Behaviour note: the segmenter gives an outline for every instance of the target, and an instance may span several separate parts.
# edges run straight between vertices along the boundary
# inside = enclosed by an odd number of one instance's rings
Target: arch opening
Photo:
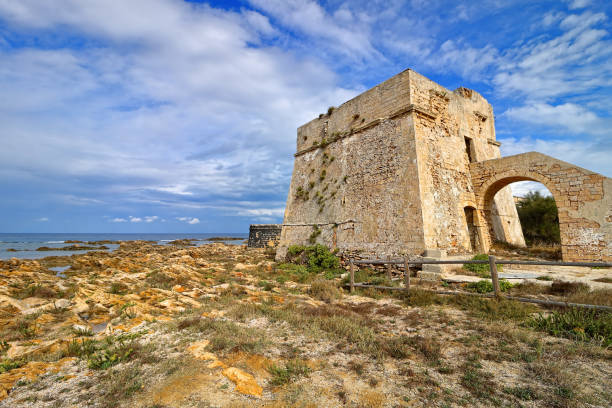
[[[489,232],[491,239],[491,247],[498,251],[507,251],[518,252],[525,255],[542,257],[553,260],[558,260],[562,259],[561,240],[561,226],[559,220],[559,214],[555,199],[551,191],[541,182],[530,179],[519,181],[513,179],[492,185],[486,195],[485,206],[485,211],[488,215]]]

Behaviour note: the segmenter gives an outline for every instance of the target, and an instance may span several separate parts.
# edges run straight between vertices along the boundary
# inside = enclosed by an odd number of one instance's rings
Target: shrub
[[[339,267],[339,260],[326,246],[319,244],[307,247],[303,246],[290,246],[288,249],[288,260],[295,263],[308,265],[308,270],[311,272],[318,272],[324,269],[334,269]]]
[[[473,290],[479,293],[488,293],[494,291],[492,282],[488,280],[481,280],[477,282],[472,282],[467,285],[468,288]],[[499,282],[500,290],[503,292],[507,291],[515,285],[504,279],[500,279]]]
[[[313,247],[307,248],[308,258],[308,265],[311,270],[322,269],[333,269],[339,267],[339,259],[332,253],[329,250],[326,246],[318,244]]]
[[[481,277],[490,277],[490,273],[489,264],[464,264],[462,268],[469,271],[473,272]],[[472,260],[488,260],[488,254],[478,254],[473,257]],[[501,272],[503,269],[503,265],[497,265],[498,272]]]

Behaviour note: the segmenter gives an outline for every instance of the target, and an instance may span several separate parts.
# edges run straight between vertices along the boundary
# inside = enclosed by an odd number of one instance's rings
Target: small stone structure
[[[494,117],[491,105],[477,92],[464,88],[450,91],[413,71],[407,70],[298,128],[294,168],[276,259],[284,259],[289,245],[319,242],[338,250],[345,256],[376,257],[412,255],[423,255],[426,250],[443,251],[449,255],[486,252],[494,239],[522,246],[524,241],[509,183],[521,180],[541,181],[551,191],[560,209],[563,256],[565,260],[610,260],[611,248],[612,187],[608,178],[537,153],[529,153],[502,159],[495,136]]]
[[[248,247],[256,248],[275,247],[278,243],[281,233],[282,225],[276,224],[254,224],[250,225],[248,243]]]

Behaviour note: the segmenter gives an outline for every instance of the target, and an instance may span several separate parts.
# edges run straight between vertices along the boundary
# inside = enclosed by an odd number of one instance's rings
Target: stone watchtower
[[[277,257],[283,259],[288,245],[320,242],[345,253],[355,251],[376,255],[422,254],[426,249],[442,249],[452,254],[478,251],[482,246],[477,230],[476,205],[469,168],[470,163],[500,157],[499,144],[495,139],[494,119],[491,105],[478,93],[462,87],[452,92],[411,70],[407,70],[298,128],[297,151]],[[511,192],[506,188],[494,197],[493,232],[498,239],[518,245],[525,245]]]
[[[411,70],[407,70],[298,128],[294,167],[277,254],[279,260],[285,257],[288,246],[296,244],[322,243],[347,255],[358,252],[363,256],[421,255],[426,250],[444,250],[450,254],[486,252],[494,239],[521,246],[525,244],[509,184],[516,181],[533,180],[543,183],[553,194],[559,210],[563,260],[610,260],[612,256],[612,179],[538,153],[528,153],[502,158],[496,139],[492,106],[477,92],[464,88],[452,92]]]

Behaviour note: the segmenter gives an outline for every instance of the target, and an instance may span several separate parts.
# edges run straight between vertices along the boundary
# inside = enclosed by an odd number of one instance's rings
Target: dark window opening
[[[466,152],[468,157],[468,161],[471,163],[475,161],[475,160],[473,152],[473,142],[471,138],[465,137],[464,140],[465,140],[465,144]]]

